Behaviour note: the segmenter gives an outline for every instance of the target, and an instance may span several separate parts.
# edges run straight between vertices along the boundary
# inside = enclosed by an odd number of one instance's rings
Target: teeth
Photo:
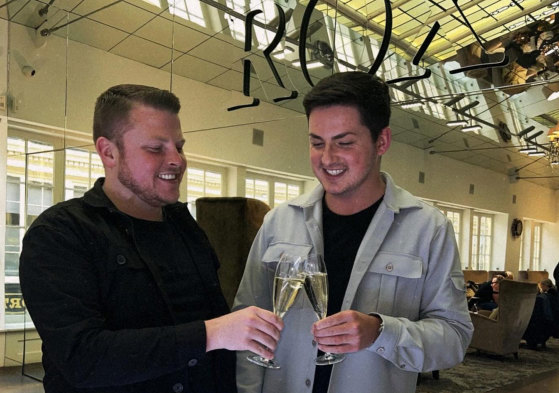
[[[160,174],[158,177],[165,180],[173,180],[177,178],[177,175],[173,174]]]
[[[326,172],[330,175],[331,175],[335,176],[340,174],[344,171],[340,169],[336,170],[326,170]]]

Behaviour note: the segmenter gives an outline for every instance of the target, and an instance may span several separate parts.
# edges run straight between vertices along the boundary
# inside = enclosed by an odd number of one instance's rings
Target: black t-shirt
[[[323,213],[324,259],[328,275],[329,294],[328,299],[328,316],[341,311],[343,301],[357,252],[370,223],[382,200],[381,198],[376,202],[366,209],[351,215],[339,215],[329,210],[324,199],[322,200]],[[317,366],[314,380],[313,393],[327,393],[332,366]]]
[[[191,238],[179,236],[175,227],[168,221],[158,222],[132,218],[137,246],[143,257],[148,258],[151,265],[157,269],[156,275],[161,279],[161,287],[170,303],[175,321],[178,324],[201,320],[207,320],[212,316],[210,298],[199,273],[192,252]],[[196,367],[189,367],[189,391],[218,391],[216,383],[216,361],[214,353],[209,353],[198,360]]]

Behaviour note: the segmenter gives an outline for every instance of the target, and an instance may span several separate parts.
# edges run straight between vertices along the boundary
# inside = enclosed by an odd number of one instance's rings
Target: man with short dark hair
[[[281,370],[266,370],[245,361],[242,352],[237,355],[237,383],[240,393],[280,393],[415,392],[418,372],[450,368],[462,361],[473,331],[467,307],[464,282],[452,225],[441,212],[396,186],[388,174],[380,171],[381,158],[390,146],[390,99],[387,85],[378,78],[362,72],[336,73],[320,81],[306,96],[303,103],[308,117],[311,165],[320,185],[312,191],[274,209],[267,216],[253,244],[233,309],[256,305],[268,309],[272,307],[273,268],[282,252],[298,255],[323,255],[328,271],[329,296],[327,317],[317,322],[308,299],[302,290],[283,319],[285,324],[275,355]],[[347,354],[345,360],[332,366],[314,366],[318,351]]]
[[[109,89],[97,99],[94,118],[94,139],[96,149],[104,165],[105,175],[82,197],[60,203],[48,209],[37,218],[25,234],[20,261],[20,278],[22,291],[28,309],[43,343],[44,386],[46,393],[125,393],[193,392],[206,393],[235,392],[234,355],[225,350],[250,350],[271,358],[283,323],[270,312],[256,307],[230,314],[220,288],[217,275],[218,261],[205,235],[195,222],[184,203],[179,203],[179,186],[186,168],[186,159],[183,152],[184,140],[178,115],[180,104],[176,96],[167,91],[140,85],[119,85]]]

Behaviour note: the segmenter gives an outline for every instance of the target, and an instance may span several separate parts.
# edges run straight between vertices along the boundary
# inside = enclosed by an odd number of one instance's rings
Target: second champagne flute
[[[274,314],[282,318],[294,302],[300,289],[303,285],[304,277],[302,270],[302,257],[283,253],[279,261],[275,271],[273,287],[273,310]],[[273,360],[269,360],[257,355],[251,355],[246,358],[253,363],[267,368],[278,369],[281,367]]]
[[[304,265],[305,278],[304,287],[310,302],[319,320],[323,319],[327,316],[328,294],[328,280],[325,263],[320,255],[306,257]],[[346,355],[340,354],[324,353],[323,355],[316,358],[316,365],[331,365],[343,361]]]

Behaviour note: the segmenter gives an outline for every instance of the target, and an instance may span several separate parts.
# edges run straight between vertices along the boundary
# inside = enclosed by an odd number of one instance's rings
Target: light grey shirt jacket
[[[383,392],[398,393],[415,392],[418,372],[422,372],[453,367],[462,361],[473,331],[467,307],[464,282],[452,224],[442,213],[395,185],[388,174],[382,173],[386,186],[385,195],[359,247],[342,306],[343,310],[350,309],[379,315],[384,322],[384,330],[371,346],[358,352],[347,354],[344,361],[333,366],[329,389],[329,393],[348,393]],[[282,252],[323,254],[322,207],[323,188],[319,186],[312,191],[274,209],[268,213],[252,246],[233,308],[238,309],[253,305],[272,310],[272,294],[274,269]],[[295,303],[284,317],[285,326],[274,356],[282,369],[272,371],[246,361],[247,352],[239,352],[237,360],[237,382],[239,393],[312,393],[317,349],[310,331],[316,318],[304,291],[300,291]]]

